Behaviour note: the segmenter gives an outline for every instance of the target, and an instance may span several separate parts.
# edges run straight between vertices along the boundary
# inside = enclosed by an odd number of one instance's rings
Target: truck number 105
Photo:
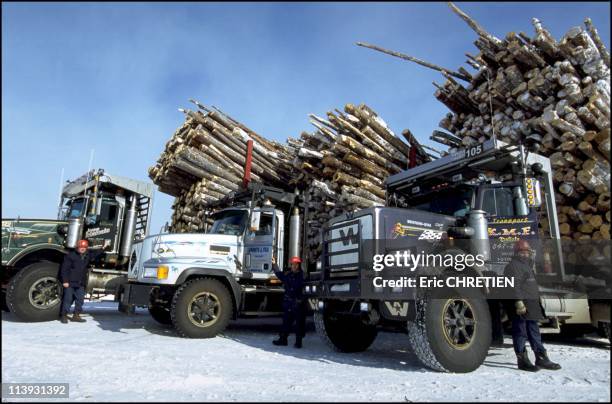
[[[476,146],[468,148],[466,151],[466,156],[467,158],[474,157],[478,155],[483,152],[482,146],[481,144]]]

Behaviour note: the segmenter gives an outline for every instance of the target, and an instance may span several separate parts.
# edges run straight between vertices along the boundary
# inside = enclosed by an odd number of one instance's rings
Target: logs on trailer
[[[247,153],[247,141],[252,140],[251,180],[265,183],[274,186],[281,186],[289,181],[292,170],[285,146],[267,140],[219,110],[206,107],[194,100],[197,110],[181,110],[187,116],[184,124],[175,131],[155,165],[149,169],[149,176],[162,192],[175,196],[171,230],[176,232],[199,231],[204,229],[203,214],[198,207],[217,200],[231,192],[241,190]]]
[[[299,139],[288,139],[288,144],[295,156],[292,163],[297,174],[289,185],[302,186],[305,196],[302,200],[301,211],[306,212],[309,232],[307,241],[310,251],[309,259],[314,260],[320,255],[321,247],[318,238],[322,225],[330,219],[343,213],[373,206],[382,206],[385,202],[384,180],[388,176],[408,168],[411,146],[415,148],[414,163],[419,164],[429,161],[434,158],[423,149],[408,129],[401,133],[410,144],[401,140],[375,112],[366,105],[347,104],[343,111],[328,112],[325,118],[310,113],[310,121],[315,129],[312,133],[303,132]]]
[[[479,143],[494,136],[503,141],[513,144],[523,143],[537,148],[537,152],[550,158],[554,169],[554,178],[561,233],[564,239],[610,239],[610,55],[590,19],[584,20],[585,28],[572,27],[558,42],[537,18],[532,18],[535,34],[532,38],[524,33],[508,33],[503,40],[487,33],[484,28],[453,4],[449,3],[450,8],[476,32],[478,38],[474,43],[481,53],[475,56],[466,52],[468,65],[476,72],[469,74],[462,68],[455,71],[437,66],[419,59],[373,45],[357,43],[362,46],[386,53],[440,71],[445,78],[444,84],[435,83],[435,97],[451,110],[438,124],[443,130],[435,130],[429,138],[448,147],[448,152]]]
[[[429,161],[439,153],[435,149],[422,147],[409,130],[402,131],[403,140],[394,133],[380,116],[366,105],[347,104],[343,110],[330,111],[324,118],[310,113],[310,121],[314,128],[312,133],[303,132],[298,139],[290,138],[283,144],[269,141],[214,107],[210,108],[192,100],[197,107],[195,111],[182,109],[186,116],[184,124],[175,131],[155,165],[149,169],[149,176],[162,192],[175,196],[171,226],[173,232],[205,232],[210,221],[208,205],[233,192],[243,189],[243,179],[248,139],[253,141],[251,172],[251,180],[291,192],[297,189],[303,194],[300,204],[301,212],[306,214],[310,259],[315,260],[320,253],[319,237],[321,226],[331,218],[343,213],[385,203],[384,181],[388,175],[396,173],[412,164],[418,164]]]

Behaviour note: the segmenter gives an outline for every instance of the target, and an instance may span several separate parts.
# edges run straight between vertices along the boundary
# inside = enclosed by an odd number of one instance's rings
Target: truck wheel
[[[59,271],[59,264],[48,261],[40,261],[27,266],[22,269],[10,280],[7,291],[7,303],[10,310],[19,319],[26,322],[36,322],[56,320],[59,317],[62,299],[63,289],[58,279]]]
[[[158,305],[149,305],[148,308],[150,314],[157,322],[161,324],[168,325],[172,324],[172,322],[169,308],[164,306]]]
[[[409,341],[415,354],[424,365],[436,371],[445,372],[467,373],[477,369],[483,362],[487,354],[491,341],[491,321],[487,303],[484,298],[471,298],[453,297],[451,298],[424,298],[416,300],[416,319],[408,323]]]
[[[376,338],[377,334],[376,326],[364,324],[359,317],[337,316],[333,313],[314,311],[314,322],[317,333],[331,349],[340,352],[361,352],[367,350]]]
[[[232,317],[233,309],[230,293],[224,285],[217,280],[209,278],[199,278],[186,282],[174,293],[170,312],[172,323],[181,337],[194,338],[212,338],[224,330]]]

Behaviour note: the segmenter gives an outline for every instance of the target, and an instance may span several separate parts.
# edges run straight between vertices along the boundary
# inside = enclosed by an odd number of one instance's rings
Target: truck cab
[[[151,314],[158,322],[173,325],[181,336],[203,338],[213,337],[223,330],[230,320],[239,316],[280,315],[283,290],[272,269],[273,255],[280,266],[288,259],[286,251],[292,256],[299,254],[299,215],[295,206],[295,195],[270,187],[254,187],[249,190],[231,197],[215,206],[210,206],[205,218],[209,224],[205,233],[176,233],[152,235],[134,246],[128,273],[129,282],[121,294],[122,304],[133,306],[147,306]],[[291,222],[292,238],[285,230]]]

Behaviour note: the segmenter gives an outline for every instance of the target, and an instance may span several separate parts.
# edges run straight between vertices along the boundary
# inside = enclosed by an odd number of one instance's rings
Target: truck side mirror
[[[249,226],[249,230],[255,232],[259,230],[261,215],[262,214],[258,211],[253,211],[251,215]]]

